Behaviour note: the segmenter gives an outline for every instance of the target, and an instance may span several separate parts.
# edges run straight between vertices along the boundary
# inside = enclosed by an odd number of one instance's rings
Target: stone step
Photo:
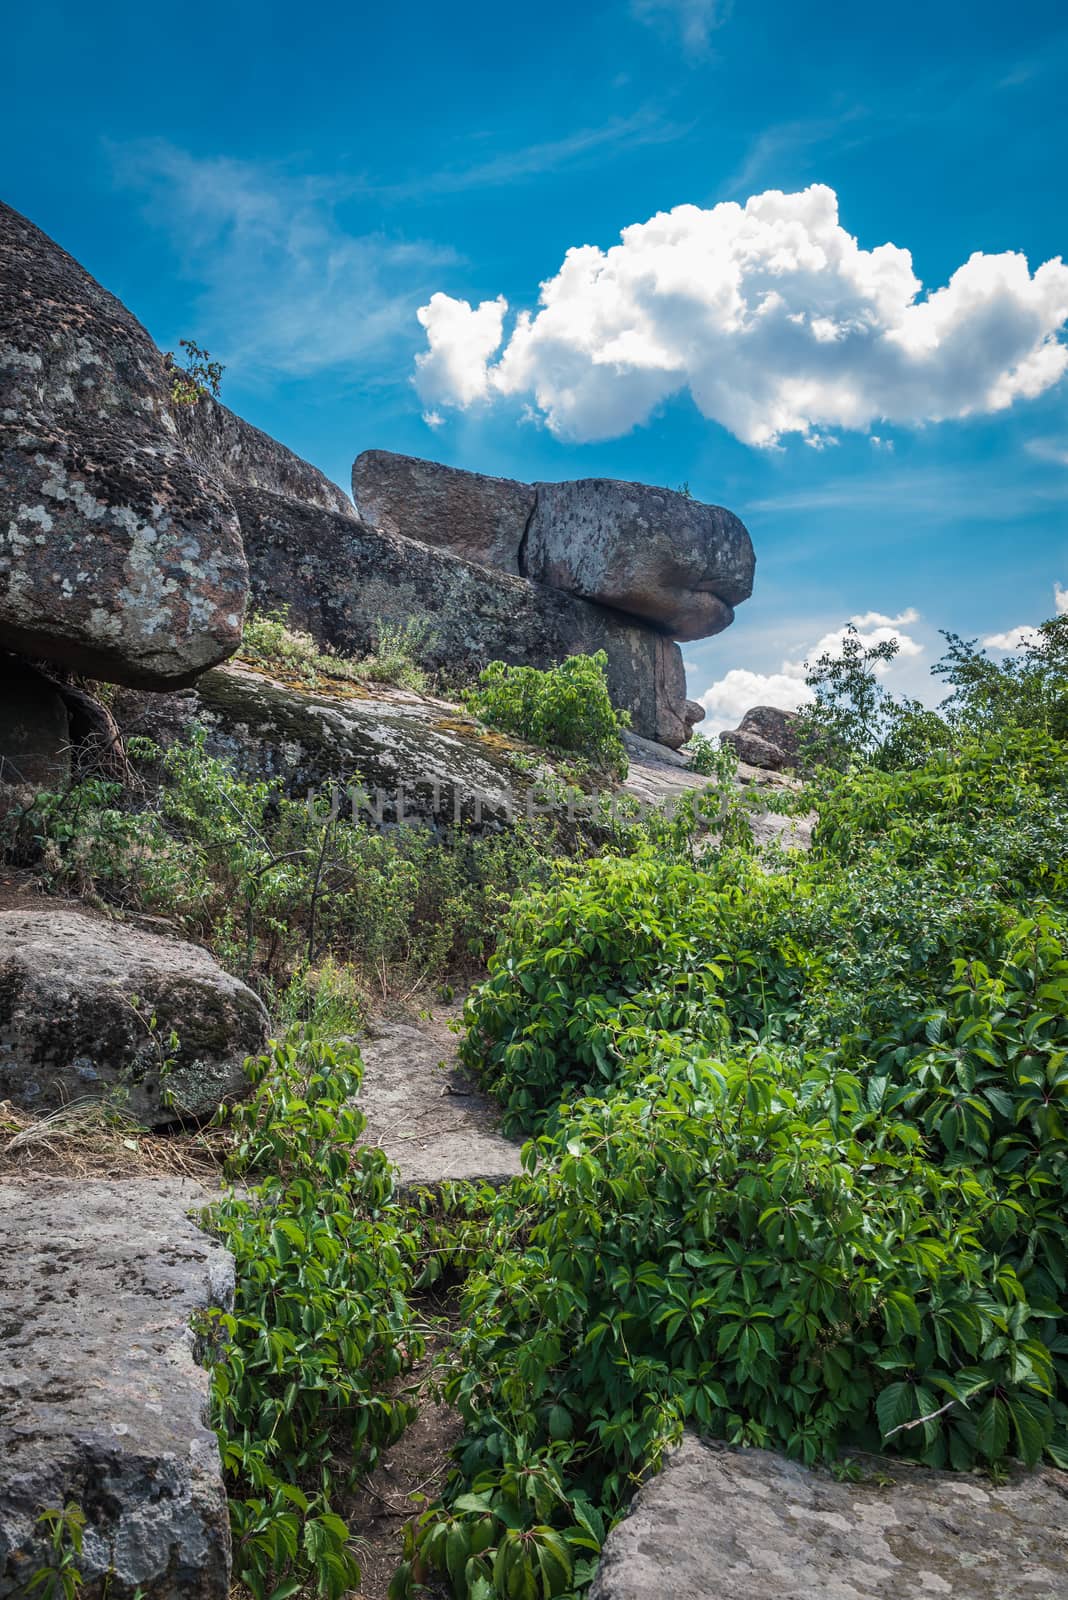
[[[589,1600],[788,1600],[1040,1600],[1063,1600],[1068,1593],[1068,1474],[1052,1470],[1018,1471],[998,1485],[985,1475],[933,1471],[894,1459],[859,1457],[859,1481],[838,1481],[824,1469],[810,1469],[772,1452],[707,1445],[689,1437],[667,1459],[663,1472],[640,1490],[627,1517],[610,1533]]]
[[[398,1168],[402,1187],[436,1186],[446,1181],[486,1181],[499,1186],[520,1172],[519,1145],[499,1133],[500,1109],[482,1093],[458,1065],[456,1043],[443,1043],[409,1023],[381,1022],[359,1044],[364,1063],[364,1076],[358,1103],[367,1120],[365,1142],[381,1147]]]
[[[37,1521],[40,1512],[77,1504],[88,1519],[80,1561],[86,1600],[104,1593],[114,1600],[227,1600],[230,1577],[230,1524],[218,1445],[208,1419],[209,1376],[199,1363],[190,1319],[200,1310],[233,1306],[234,1276],[231,1256],[186,1214],[211,1198],[201,1186],[184,1179],[83,1180],[43,1179],[0,1184],[0,1598],[20,1596],[46,1556],[46,1533]]]

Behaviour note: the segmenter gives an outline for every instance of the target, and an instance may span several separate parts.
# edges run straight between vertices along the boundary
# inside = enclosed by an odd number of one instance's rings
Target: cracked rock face
[[[663,1472],[640,1490],[627,1517],[609,1534],[590,1600],[829,1600],[1061,1600],[1068,1592],[1068,1474],[1051,1470],[1017,1472],[998,1486],[982,1475],[933,1471],[896,1460],[859,1458],[864,1476],[857,1482],[838,1482],[825,1470],[807,1468],[771,1452],[710,1446],[688,1437],[667,1459]]]
[[[44,1179],[0,1188],[0,1450],[0,1600],[24,1596],[33,1574],[45,1564],[46,1535],[36,1521],[40,1511],[76,1504],[86,1517],[78,1594],[89,1600],[227,1600],[230,1572],[230,1536],[226,1495],[217,1441],[208,1424],[208,1373],[201,1368],[191,1319],[201,1310],[232,1308],[234,1283],[232,1258],[186,1215],[210,1198],[199,1186],[175,1178],[105,1181]]]
[[[537,500],[525,547],[525,571],[529,577],[651,622],[675,640],[691,641],[719,633],[733,622],[734,607],[752,595],[755,558],[749,534],[739,518],[722,507],[704,504],[675,491],[613,480],[592,479],[536,486]]]
[[[470,561],[520,575],[520,549],[535,502],[535,488],[520,482],[456,469],[442,464],[380,450],[368,450],[355,459],[352,475],[353,495],[363,519],[386,532],[451,550]]]
[[[131,1116],[155,1126],[209,1117],[223,1099],[247,1093],[243,1059],[263,1048],[268,1021],[260,998],[197,947],[66,909],[0,911],[0,1098],[42,1113],[77,1098],[115,1093]],[[176,1047],[169,1044],[172,1028],[179,1035]]]
[[[144,687],[179,686],[233,653],[240,640],[248,577],[236,514],[226,491],[191,458],[178,435],[161,355],[137,320],[49,238],[16,212],[0,204],[0,645],[24,654],[54,660],[97,678]]]

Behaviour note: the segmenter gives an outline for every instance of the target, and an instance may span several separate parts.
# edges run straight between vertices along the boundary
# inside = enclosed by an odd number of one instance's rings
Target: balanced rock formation
[[[121,926],[77,910],[48,908],[0,911],[0,1098],[36,1111],[53,1108],[74,1099],[115,1094],[121,1109],[153,1126],[209,1117],[223,1099],[247,1093],[243,1059],[261,1049],[267,1033],[267,1017],[260,999],[197,946]]]
[[[357,457],[352,470],[353,495],[362,517],[383,531],[449,550],[470,561],[520,575],[520,551],[535,504],[536,488],[516,481],[464,471],[429,461],[379,450],[367,450]]]
[[[589,1600],[837,1600],[902,1600],[941,1596],[948,1600],[1058,1600],[1068,1594],[1068,1474],[1055,1471],[1017,1472],[999,1484],[982,1475],[934,1471],[895,1460],[861,1459],[867,1479],[838,1482],[824,1469],[810,1469],[771,1452],[705,1445],[690,1437],[667,1460],[662,1473],[640,1490],[627,1517],[609,1535]]]
[[[738,728],[720,733],[721,741],[733,748],[739,760],[752,766],[780,772],[795,768],[799,765],[799,752],[796,713],[762,705],[746,712]]]
[[[690,641],[717,634],[733,622],[734,607],[752,594],[755,560],[750,536],[740,520],[722,507],[704,504],[681,493],[641,484],[592,479],[537,485],[537,499],[526,542],[523,569],[529,577],[648,621],[676,640]]]
[[[529,485],[373,449],[358,456],[353,467],[353,493],[361,515],[386,531],[452,550],[467,559],[519,575],[643,620],[673,639],[694,640],[720,632],[732,622],[735,607],[752,593],[755,559],[750,536],[740,520],[722,507],[704,504],[683,493],[645,485],[600,479]]]
[[[97,678],[150,687],[185,683],[232,652],[240,640],[248,576],[235,511],[223,487],[192,459],[178,435],[163,358],[137,320],[46,235],[9,207],[0,209],[0,647],[68,664]]]
[[[358,656],[373,650],[381,623],[400,625],[415,619],[424,629],[418,652],[421,663],[458,683],[470,682],[490,659],[545,667],[572,654],[606,650],[608,684],[614,704],[630,712],[637,732],[675,748],[689,737],[691,723],[681,652],[671,640],[630,617],[504,571],[465,560],[449,551],[261,490],[233,488],[249,563],[252,604],[262,612],[285,607],[292,624],[345,654]]]
[[[48,1562],[48,1528],[39,1521],[41,1512],[76,1505],[86,1517],[78,1594],[128,1600],[228,1600],[230,1574],[230,1528],[219,1446],[208,1420],[208,1374],[200,1365],[191,1319],[199,1312],[232,1308],[235,1275],[231,1256],[186,1214],[210,1198],[199,1187],[176,1179],[108,1181],[39,1179],[26,1184],[0,1184],[0,1259],[9,1265],[0,1279],[0,1600],[40,1593],[32,1579]]]

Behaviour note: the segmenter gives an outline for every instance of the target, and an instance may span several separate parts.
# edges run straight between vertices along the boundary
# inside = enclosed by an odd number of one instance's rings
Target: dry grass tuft
[[[186,1177],[208,1182],[219,1181],[231,1138],[224,1130],[178,1130],[166,1133],[148,1132],[128,1116],[101,1101],[86,1099],[69,1104],[43,1116],[36,1116],[5,1101],[0,1102],[0,1177],[24,1180],[60,1177],[69,1178]]]

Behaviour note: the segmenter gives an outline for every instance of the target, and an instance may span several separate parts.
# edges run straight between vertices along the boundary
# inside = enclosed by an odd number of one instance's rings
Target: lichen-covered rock
[[[749,533],[732,512],[665,488],[600,479],[569,482],[536,484],[537,499],[525,546],[523,569],[530,578],[652,622],[675,640],[694,640],[718,633],[733,621],[735,607],[752,594],[755,558]]]
[[[236,516],[225,490],[191,459],[178,436],[162,356],[137,320],[46,235],[10,208],[0,205],[0,645],[27,655],[54,660],[105,680],[154,687],[186,683],[233,652],[239,641],[248,579]]]
[[[122,694],[115,705],[126,732],[146,734],[165,748],[188,737],[194,724],[204,729],[206,750],[246,776],[281,780],[284,792],[295,799],[318,795],[346,815],[366,820],[455,822],[502,820],[526,790],[509,758],[511,741],[484,730],[449,703],[396,690],[378,694],[353,685],[319,691],[281,682],[240,662],[206,673],[196,689],[169,696]]]
[[[9,797],[16,796],[28,802],[36,790],[63,788],[69,780],[71,734],[67,707],[56,686],[29,664],[10,657],[0,657],[0,815],[5,811]]]
[[[465,559],[519,575],[521,547],[536,495],[533,486],[511,480],[461,470],[430,461],[379,450],[367,450],[355,459],[352,475],[353,494],[362,518],[384,531],[450,550]]]
[[[860,1460],[870,1475],[858,1482],[837,1481],[824,1469],[810,1469],[770,1452],[705,1445],[690,1437],[668,1457],[662,1473],[640,1490],[627,1517],[610,1533],[589,1600],[823,1600],[1040,1600],[1063,1600],[1068,1591],[1068,1474],[1054,1471],[1016,1472],[1001,1484],[977,1474],[938,1472],[891,1460]]]
[[[53,907],[0,911],[0,1098],[41,1112],[76,1098],[114,1093],[134,1117],[159,1127],[183,1118],[205,1119],[223,1100],[247,1093],[243,1059],[261,1050],[268,1030],[266,1014],[259,998],[197,946],[132,929],[76,910]],[[169,1044],[172,1029],[178,1034],[177,1047]]]
[[[545,667],[571,654],[606,651],[608,684],[614,704],[630,712],[637,732],[677,748],[689,737],[684,669],[679,648],[660,633],[597,605],[378,528],[263,491],[233,489],[248,558],[252,604],[261,611],[287,606],[292,624],[346,654],[358,656],[373,650],[380,622],[401,624],[414,619],[428,629],[418,651],[424,665],[470,683],[491,659]]]
[[[173,1179],[102,1181],[41,1179],[25,1184],[0,1184],[0,1485],[0,1600],[25,1597],[35,1573],[46,1565],[48,1530],[37,1521],[41,1512],[76,1505],[86,1518],[77,1594],[84,1600],[221,1600],[229,1595],[230,1539],[227,1499],[217,1441],[208,1424],[208,1375],[199,1364],[191,1319],[200,1311],[232,1307],[234,1278],[231,1256],[189,1219],[186,1212],[210,1198],[198,1186]]]
[[[174,412],[180,436],[191,459],[227,487],[259,488],[355,519],[357,513],[350,498],[318,469],[208,395],[204,395],[196,404],[177,407]]]
[[[746,712],[738,728],[721,733],[720,740],[734,749],[738,759],[750,765],[774,771],[786,771],[797,767],[799,760],[797,714],[774,707],[755,707]]]

